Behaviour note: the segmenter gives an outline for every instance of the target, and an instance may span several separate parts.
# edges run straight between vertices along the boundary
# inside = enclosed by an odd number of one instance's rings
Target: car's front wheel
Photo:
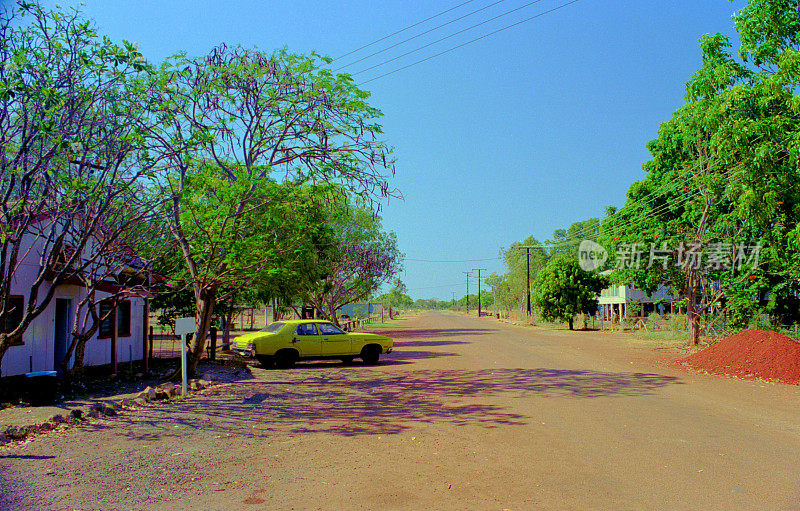
[[[361,355],[363,362],[367,365],[374,365],[378,364],[381,351],[380,347],[376,345],[370,345],[363,348]]]
[[[274,362],[276,367],[282,369],[286,369],[291,368],[294,366],[297,359],[297,353],[291,350],[282,350],[277,352],[274,358]]]

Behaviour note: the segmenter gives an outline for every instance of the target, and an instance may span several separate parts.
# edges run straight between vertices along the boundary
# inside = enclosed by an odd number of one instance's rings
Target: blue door
[[[61,364],[68,350],[69,343],[71,336],[71,299],[55,298],[55,319],[54,368],[60,372],[62,371]]]

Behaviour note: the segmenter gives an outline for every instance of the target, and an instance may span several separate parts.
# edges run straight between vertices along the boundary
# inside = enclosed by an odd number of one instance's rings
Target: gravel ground
[[[252,378],[214,386],[179,402],[154,406],[35,437],[31,442],[0,450],[0,509],[192,509],[226,510],[247,508],[312,509],[800,509],[800,479],[795,468],[800,455],[800,387],[730,379],[688,372],[672,363],[683,353],[629,346],[619,336],[596,332],[544,332],[456,315],[430,314],[402,322],[393,332],[396,350],[377,367],[312,362],[287,371],[252,369]]]

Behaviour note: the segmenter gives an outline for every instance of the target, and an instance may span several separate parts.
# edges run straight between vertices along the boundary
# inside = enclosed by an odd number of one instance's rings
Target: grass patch
[[[369,330],[375,328],[379,329],[384,328],[392,328],[397,327],[401,324],[397,321],[387,321],[380,323],[370,323],[366,325],[363,325],[364,330]]]
[[[631,333],[637,338],[653,340],[688,341],[689,337],[689,333],[687,332],[666,330],[667,331],[654,331],[650,332],[643,330],[638,330]]]

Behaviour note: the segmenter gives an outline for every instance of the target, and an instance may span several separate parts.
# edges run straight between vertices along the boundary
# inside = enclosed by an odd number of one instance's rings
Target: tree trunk
[[[1,364],[5,353],[10,345],[7,336],[4,334],[0,333],[0,364]],[[0,377],[2,376],[2,372],[1,368],[2,366],[0,365]]]
[[[22,330],[16,335],[12,335],[4,333],[0,333],[0,365],[8,348],[17,344],[22,340]],[[20,330],[18,327],[15,331],[16,332]],[[0,370],[0,377],[2,373]]]
[[[63,370],[63,373],[68,381],[79,381],[83,376],[85,370],[84,366],[85,350],[86,344],[93,334],[75,336],[74,361],[71,369],[67,369],[67,363],[70,358],[71,352],[68,352],[64,359],[60,364]]]
[[[223,346],[227,346],[230,338],[231,327],[233,318],[233,310],[230,310],[225,317],[225,326],[223,330],[223,334],[222,339]]]
[[[574,318],[569,318],[568,321],[569,330],[573,330],[574,322]]]
[[[85,345],[98,329],[100,318],[97,316],[96,307],[94,288],[78,303],[71,330],[72,340],[68,348],[64,358],[60,363],[64,375],[73,379],[80,378],[82,374],[83,370],[85,354]],[[80,319],[81,313],[85,308],[86,312],[86,319],[91,318],[92,324],[89,328],[82,332]],[[68,369],[68,362],[74,355],[73,370]]]
[[[199,300],[196,300],[197,310],[196,323],[197,327],[197,331],[194,335],[192,345],[188,355],[188,373],[194,374],[199,362],[202,357],[209,329],[213,319],[216,290],[205,290],[201,295]]]
[[[699,345],[699,319],[695,302],[695,281],[697,277],[696,270],[690,269],[687,273],[688,286],[687,287],[687,321],[691,331],[691,345],[695,346]]]

